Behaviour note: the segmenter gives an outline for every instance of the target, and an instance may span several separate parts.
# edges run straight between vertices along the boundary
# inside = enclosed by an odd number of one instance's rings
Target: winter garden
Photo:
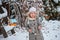
[[[0,40],[60,40],[60,0],[0,0]]]

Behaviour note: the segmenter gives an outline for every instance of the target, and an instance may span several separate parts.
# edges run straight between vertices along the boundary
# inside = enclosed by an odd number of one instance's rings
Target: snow
[[[14,28],[16,26],[11,26],[7,25],[9,26],[4,26],[5,31],[7,32]]]
[[[0,0],[0,5],[2,5],[2,1]]]
[[[2,8],[4,12],[3,14],[0,14],[0,19],[6,17],[7,15],[7,11],[3,6]]]
[[[52,0],[56,3],[58,3],[59,0]]]
[[[43,26],[41,30],[44,38],[44,40],[60,40],[60,21],[55,20],[53,21],[54,20],[46,21],[44,18],[42,22],[43,25],[41,26]],[[29,40],[29,32],[26,32],[28,31],[24,28],[20,29],[22,28],[16,28],[14,29],[16,33],[12,35],[12,33],[10,36],[8,32],[8,36],[9,35],[7,38],[3,38],[2,34],[1,36],[0,34],[0,40]]]
[[[4,36],[0,35],[0,40],[29,40],[29,35],[28,37],[29,33],[24,29],[21,29],[15,28],[15,31],[16,33],[12,35],[7,37],[8,38],[4,38],[2,37]]]
[[[60,21],[54,20],[53,22],[52,20],[48,21],[44,20],[43,23],[44,25],[42,26],[44,26],[41,30],[43,34],[44,40],[60,40]]]
[[[28,37],[28,33],[22,32],[18,32],[13,35],[8,37],[7,40],[9,39],[9,40],[13,39],[11,40],[29,40]]]
[[[57,6],[57,12],[60,12],[60,6]]]

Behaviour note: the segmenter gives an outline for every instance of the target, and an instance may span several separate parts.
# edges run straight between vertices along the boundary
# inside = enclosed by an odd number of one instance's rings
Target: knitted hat
[[[35,7],[31,7],[29,10],[29,12],[36,12],[36,8]]]

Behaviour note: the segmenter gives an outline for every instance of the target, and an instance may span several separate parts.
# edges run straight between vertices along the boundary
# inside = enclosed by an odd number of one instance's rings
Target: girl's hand
[[[32,29],[29,29],[30,34],[32,31]]]
[[[40,26],[38,26],[38,30],[41,30],[43,28]]]

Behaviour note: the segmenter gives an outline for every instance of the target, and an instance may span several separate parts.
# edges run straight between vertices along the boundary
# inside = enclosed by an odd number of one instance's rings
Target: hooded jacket
[[[40,21],[38,16],[37,18],[38,13],[37,15],[36,13],[36,18],[33,18],[29,17],[30,12],[35,12],[37,11],[33,10],[35,11],[32,10],[35,9],[35,8],[30,8],[28,15],[25,21],[25,26],[27,30],[30,29],[34,30],[33,31],[33,33],[35,29],[33,28],[39,27],[37,26],[41,25],[41,21]]]

